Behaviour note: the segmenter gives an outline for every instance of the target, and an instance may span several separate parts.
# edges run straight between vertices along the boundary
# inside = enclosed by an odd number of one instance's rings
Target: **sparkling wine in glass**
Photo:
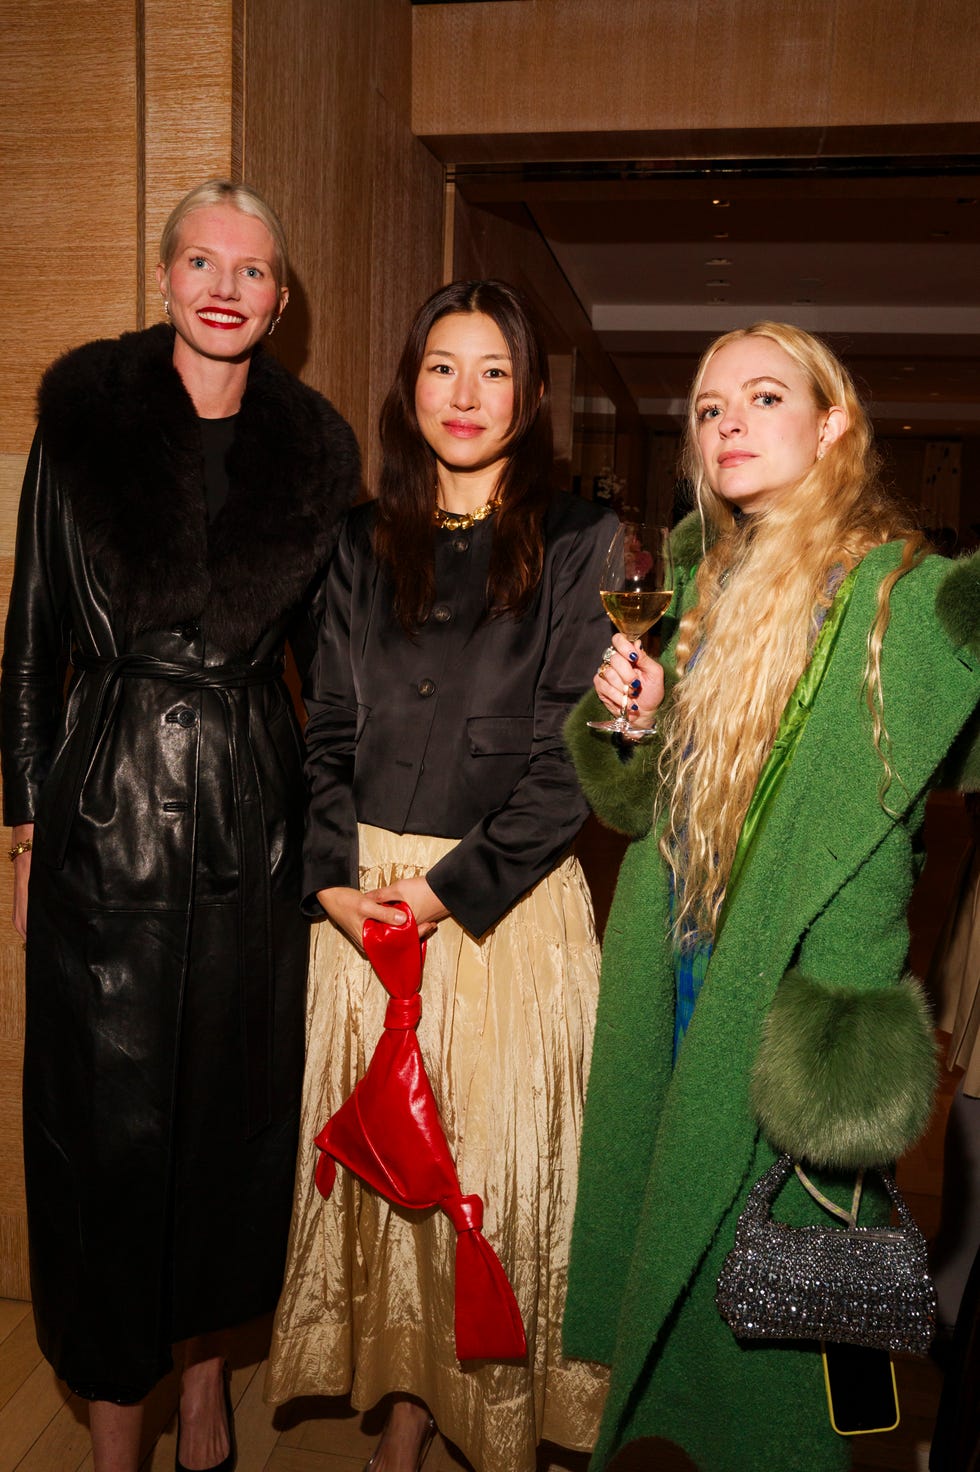
[[[662,616],[671,602],[673,579],[669,527],[654,523],[621,522],[614,534],[600,574],[600,597],[607,614],[619,630],[631,641],[639,640]],[[629,691],[624,694],[620,715],[611,721],[589,721],[589,727],[608,734],[618,734],[632,741],[643,741],[652,738],[653,730],[632,727],[628,719]]]

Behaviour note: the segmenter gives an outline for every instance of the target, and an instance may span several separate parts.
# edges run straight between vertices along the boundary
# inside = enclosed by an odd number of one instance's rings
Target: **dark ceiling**
[[[505,210],[523,202],[574,289],[644,416],[655,426],[674,424],[700,349],[717,333],[763,318],[786,319],[826,336],[845,359],[866,393],[880,433],[980,437],[980,159],[930,160],[848,160],[835,169],[827,160],[729,166],[609,165],[457,170],[457,185],[472,203]]]

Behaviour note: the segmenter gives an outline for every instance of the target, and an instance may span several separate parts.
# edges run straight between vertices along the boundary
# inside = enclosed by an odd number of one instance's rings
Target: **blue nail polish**
[[[631,682],[630,687],[631,693],[636,694],[641,690],[641,682],[638,677]]]
[[[639,708],[637,704],[635,703],[630,706],[631,713],[637,713]]]
[[[638,661],[639,657],[638,653],[632,650],[628,656],[629,663],[635,666]]]

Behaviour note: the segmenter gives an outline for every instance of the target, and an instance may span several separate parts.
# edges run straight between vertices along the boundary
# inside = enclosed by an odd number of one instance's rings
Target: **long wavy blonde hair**
[[[873,740],[883,762],[883,793],[891,778],[881,685],[880,656],[892,587],[922,556],[926,544],[907,513],[882,490],[871,427],[849,374],[825,343],[793,325],[765,321],[718,337],[703,355],[691,388],[684,446],[684,470],[693,486],[702,521],[706,551],[696,576],[697,603],[681,620],[676,653],[678,683],[664,720],[658,805],[668,813],[660,848],[676,876],[675,932],[683,939],[693,929],[704,939],[714,934],[743,821],[786,703],[807,664],[816,634],[818,610],[828,607],[833,568],[849,570],[876,544],[904,539],[901,564],[881,582],[876,618],[869,634],[864,693],[871,711]],[[709,485],[700,446],[697,402],[710,361],[722,347],[748,337],[769,337],[802,369],[820,413],[839,405],[848,425],[814,462],[792,493],[754,514],[739,516]]]

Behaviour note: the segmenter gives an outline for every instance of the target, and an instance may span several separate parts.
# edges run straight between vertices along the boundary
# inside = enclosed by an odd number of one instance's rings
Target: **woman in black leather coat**
[[[562,740],[564,718],[590,680],[610,632],[599,598],[600,571],[617,519],[587,501],[554,490],[546,357],[518,295],[501,282],[458,282],[435,293],[416,317],[382,416],[383,467],[377,502],[358,507],[346,519],[327,581],[324,619],[309,683],[308,776],[311,799],[303,888],[309,912],[322,916],[312,947],[304,1116],[291,1248],[270,1359],[269,1398],[350,1392],[360,1408],[397,1396],[371,1472],[414,1472],[430,1436],[426,1410],[481,1472],[533,1472],[540,1439],[586,1449],[594,1439],[605,1385],[603,1370],[562,1357],[560,1335],[583,1089],[598,985],[597,949],[584,876],[568,849],[588,813]],[[528,1338],[522,1361],[456,1362],[453,1326],[454,1229],[443,1212],[401,1211],[343,1172],[326,1203],[313,1191],[313,1137],[361,1076],[382,1029],[386,996],[358,948],[365,918],[391,919],[391,899],[407,900],[428,939],[418,1036],[463,1191],[483,1197],[485,1231],[513,1284]]]
[[[303,790],[299,731],[281,672],[287,632],[301,664],[311,649],[309,604],[333,542],[335,518],[356,493],[359,461],[353,433],[333,408],[259,349],[288,300],[282,225],[249,187],[211,180],[179,203],[164,231],[158,275],[169,323],[79,348],[57,362],[41,381],[38,427],[22,495],[2,679],[4,799],[16,856],[14,925],[26,936],[27,992],[24,1116],[32,1291],[39,1342],[61,1378],[88,1400],[97,1472],[136,1469],[143,1397],[171,1365],[171,1344],[192,1339],[185,1352],[178,1459],[195,1468],[232,1465],[219,1346],[201,1338],[271,1309],[281,1282],[297,1131],[308,927],[299,909]]]

